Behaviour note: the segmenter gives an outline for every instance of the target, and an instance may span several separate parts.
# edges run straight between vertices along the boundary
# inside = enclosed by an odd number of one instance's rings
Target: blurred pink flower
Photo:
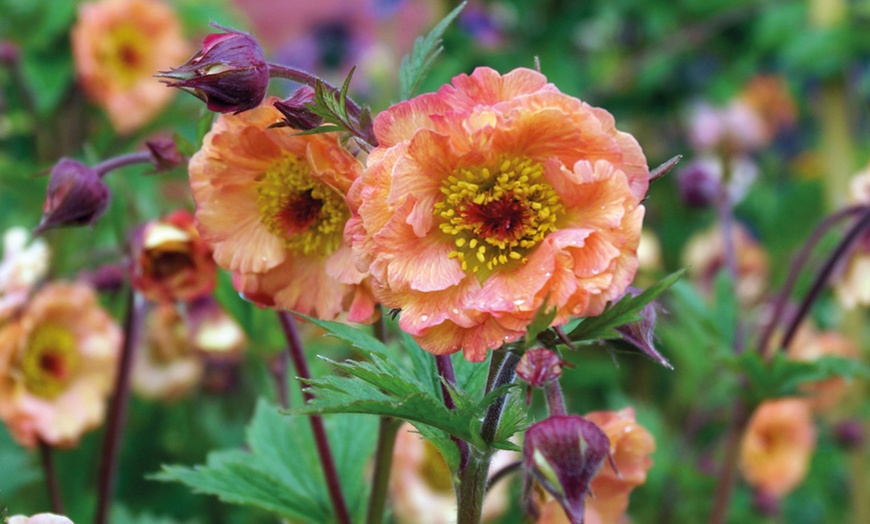
[[[490,68],[478,68],[470,75],[459,75],[436,93],[425,94],[393,106],[378,115],[373,126],[380,145],[370,154],[366,171],[348,195],[354,213],[345,234],[351,240],[358,269],[371,271],[375,295],[387,308],[402,308],[400,326],[432,354],[447,354],[462,350],[469,361],[483,361],[488,351],[520,337],[545,300],[558,311],[553,324],[562,324],[570,317],[600,314],[607,302],[622,295],[637,270],[636,252],[644,210],[641,201],[649,183],[645,157],[634,138],[615,129],[612,115],[559,92],[541,73],[520,68],[503,76]]]
[[[174,11],[166,4],[157,0],[101,0],[79,5],[79,19],[72,31],[72,46],[77,75],[83,89],[94,102],[104,108],[114,128],[121,133],[129,133],[148,123],[167,105],[174,94],[153,76],[158,70],[165,69],[182,62],[188,56],[190,48],[183,37],[181,25]]]
[[[121,331],[110,316],[101,308],[93,290],[84,284],[56,282],[45,286],[29,302],[20,317],[0,328],[0,416],[7,424],[14,438],[23,445],[33,447],[41,440],[53,446],[66,447],[75,445],[83,433],[98,426],[103,419],[106,399],[111,387],[122,338]]]
[[[745,305],[752,305],[757,303],[766,291],[768,285],[769,263],[768,256],[763,246],[756,241],[744,226],[734,223],[732,230],[732,235],[737,266],[737,279],[736,294],[741,303]],[[725,254],[722,233],[720,227],[712,227],[694,235],[685,246],[683,253],[683,263],[690,268],[689,274],[705,294],[711,295],[716,276],[725,266]]]
[[[29,517],[18,515],[9,517],[6,522],[8,524],[75,524],[69,518],[51,513],[40,513]]]
[[[261,107],[235,115],[221,114],[205,137],[202,149],[194,155],[189,164],[190,181],[197,207],[196,221],[203,238],[214,250],[214,258],[218,265],[233,272],[233,285],[247,298],[260,305],[289,309],[329,320],[345,310],[350,320],[367,321],[375,314],[374,303],[364,281],[367,276],[352,265],[350,248],[342,242],[344,226],[351,214],[344,197],[351,184],[361,174],[362,164],[339,144],[336,133],[299,136],[288,127],[266,129],[282,117],[272,104],[276,99],[267,99]]]
[[[137,393],[143,397],[168,401],[180,397],[196,386],[202,377],[204,365],[199,355],[194,352],[190,342],[188,325],[172,303],[161,303],[155,305],[146,315],[143,341],[135,354],[132,375],[132,386]]]

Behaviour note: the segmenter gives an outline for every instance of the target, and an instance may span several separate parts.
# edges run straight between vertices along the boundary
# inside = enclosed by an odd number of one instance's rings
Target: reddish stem
[[[334,460],[330,448],[323,420],[319,415],[310,415],[309,420],[323,471],[326,479],[329,495],[336,513],[336,520],[342,524],[351,524],[351,519],[342,493]],[[311,378],[298,329],[295,321],[291,315],[285,312],[279,312],[279,319],[287,340],[289,354],[298,376],[303,382]],[[312,393],[300,383],[303,397],[307,404],[314,398]]]

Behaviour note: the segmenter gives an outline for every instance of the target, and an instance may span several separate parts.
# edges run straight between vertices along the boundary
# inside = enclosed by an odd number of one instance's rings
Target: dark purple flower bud
[[[720,178],[709,163],[704,161],[696,161],[686,167],[677,178],[678,187],[681,199],[688,206],[694,208],[706,208],[715,202],[721,190]]]
[[[859,420],[850,419],[839,422],[834,428],[834,436],[837,443],[844,448],[851,450],[858,449],[862,447],[866,439],[866,434],[863,423]]]
[[[616,327],[616,331],[622,335],[622,340],[638,349],[648,357],[665,367],[672,370],[673,366],[656,350],[654,343],[654,331],[657,313],[656,314],[657,304],[653,301],[644,306],[640,313],[641,319],[635,322]],[[640,293],[640,290],[630,287],[627,292],[635,296]]]
[[[204,39],[202,49],[180,67],[161,72],[156,76],[176,80],[172,82],[167,82],[167,86],[180,88],[202,99],[210,110],[222,113],[241,112],[258,106],[265,98],[270,76],[268,64],[265,59],[262,48],[251,35],[216,26],[227,32],[210,34]]]
[[[314,103],[315,99],[315,90],[309,86],[303,86],[285,100],[275,102],[274,105],[284,117],[284,123],[291,128],[302,131],[313,129],[321,125],[323,118],[312,112],[306,105]]]
[[[41,223],[35,230],[35,234],[39,234],[48,229],[64,226],[92,224],[106,211],[111,195],[109,189],[94,170],[75,160],[63,158],[51,170]]]
[[[583,524],[586,495],[590,493],[590,484],[606,459],[610,458],[610,441],[606,434],[595,424],[580,416],[551,416],[531,426],[526,433],[523,448],[523,464],[525,471],[525,494],[531,494],[532,481],[536,481],[561,504],[571,524]],[[526,499],[527,510],[534,516],[537,511],[531,503],[531,498]]]
[[[534,387],[542,387],[551,382],[558,379],[562,372],[562,368],[563,360],[554,352],[548,349],[542,348],[538,348],[527,351],[520,360],[516,368],[517,376]]]
[[[187,159],[178,149],[176,142],[172,138],[166,137],[162,137],[146,141],[146,145],[152,157],[152,161],[155,167],[157,172],[165,172],[185,163]]]
[[[763,490],[755,490],[753,497],[753,507],[762,515],[769,518],[776,518],[781,512],[781,505],[780,498],[773,494]]]
[[[107,264],[99,267],[95,270],[86,272],[80,274],[79,279],[88,283],[100,291],[115,293],[121,290],[127,277],[126,266],[119,264]]]

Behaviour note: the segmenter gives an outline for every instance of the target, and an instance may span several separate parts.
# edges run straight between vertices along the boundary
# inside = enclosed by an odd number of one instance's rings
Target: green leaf
[[[180,482],[192,488],[194,492],[214,495],[226,502],[257,507],[289,519],[311,522],[335,522],[333,512],[309,423],[304,417],[290,417],[280,414],[275,406],[261,399],[248,432],[248,450],[226,450],[209,453],[206,464],[192,468],[181,466],[163,466],[162,470],[151,477],[156,480]],[[373,453],[377,420],[371,417],[344,415],[326,418],[327,431],[347,504],[360,520],[364,514],[368,488],[363,476],[368,458]]]
[[[0,475],[0,495],[7,497],[13,494],[19,489],[40,479],[40,470],[23,450],[11,437],[5,427],[0,427],[0,472],[14,472],[16,474]]]
[[[466,392],[458,387],[451,392],[457,409],[447,409],[439,395],[431,390],[431,385],[422,382],[391,360],[372,352],[367,361],[354,361],[336,362],[323,358],[343,373],[307,381],[315,398],[305,406],[292,411],[299,414],[362,413],[389,416],[431,426],[470,443],[476,447],[487,448],[480,436],[481,423],[490,399],[477,400]],[[501,446],[510,445],[505,442],[497,442]]]
[[[431,68],[435,60],[442,50],[441,39],[448,26],[460,13],[464,8],[467,2],[462,2],[434,27],[427,36],[417,38],[410,53],[403,57],[399,71],[400,87],[400,96],[402,100],[410,99],[416,92],[422,80]]]
[[[575,342],[584,342],[592,340],[620,338],[619,334],[615,332],[614,328],[636,321],[640,320],[639,312],[649,303],[653,301],[682,277],[687,269],[682,269],[669,275],[636,296],[626,295],[616,303],[609,306],[601,315],[594,317],[586,317],[568,335],[569,339]]]
[[[312,317],[299,313],[293,313],[293,314],[314,324],[327,331],[329,335],[349,343],[352,347],[368,353],[386,354],[386,346],[379,340],[362,330],[357,326],[348,325],[340,322],[323,320]]]
[[[799,361],[791,358],[783,352],[779,351],[767,362],[757,351],[748,351],[726,360],[726,364],[736,371],[742,373],[747,379],[748,385],[741,388],[741,393],[751,405],[756,405],[766,400],[775,398],[802,395],[801,386],[834,377],[842,377],[848,379],[855,377],[870,378],[870,368],[862,362],[841,357],[828,356],[812,361]]]

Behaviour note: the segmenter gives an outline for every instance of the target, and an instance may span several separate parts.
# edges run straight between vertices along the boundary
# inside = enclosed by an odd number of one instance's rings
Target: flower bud
[[[673,367],[656,349],[654,343],[654,331],[657,314],[656,309],[658,304],[654,301],[645,305],[640,312],[641,319],[637,321],[617,327],[616,331],[621,334],[622,340],[638,349],[645,355],[654,361],[669,369],[673,369]],[[640,290],[630,287],[628,293],[637,296],[640,292]]]
[[[223,113],[238,113],[258,106],[265,97],[269,81],[269,67],[262,50],[256,39],[245,33],[221,28],[227,32],[210,34],[204,39],[202,49],[180,67],[161,72],[157,76],[174,80],[174,82],[167,82],[167,86],[180,88],[203,100],[211,111]]]
[[[554,352],[545,348],[537,348],[526,352],[520,360],[516,368],[517,376],[533,387],[542,387],[551,382],[558,379],[562,372],[562,368],[563,360]]]
[[[216,267],[210,250],[193,225],[193,218],[186,210],[173,213],[164,219],[150,222],[138,230],[134,235],[131,250],[132,267],[131,271],[133,286],[148,299],[158,301],[189,300],[210,292],[215,285]]]
[[[837,423],[834,428],[834,437],[836,442],[845,449],[852,450],[860,449],[864,444],[866,440],[866,432],[863,424],[860,420],[848,419]]]
[[[216,358],[237,359],[247,344],[246,336],[242,328],[220,305],[210,294],[205,294],[188,303],[188,318],[190,329],[190,344],[195,350]]]
[[[175,142],[172,138],[162,137],[146,141],[146,145],[152,157],[152,162],[157,172],[166,172],[186,162],[185,156],[179,151]]]
[[[92,224],[106,211],[111,195],[109,189],[94,170],[80,162],[64,157],[51,170],[43,212],[42,220],[35,230],[35,235],[49,229],[63,226]]]
[[[284,118],[284,123],[291,128],[302,131],[310,130],[321,125],[323,118],[313,113],[306,105],[315,102],[315,94],[314,89],[309,86],[303,86],[285,100],[274,102],[274,107],[280,111]]]
[[[526,433],[523,448],[526,489],[526,493],[531,493],[531,481],[536,481],[559,502],[572,524],[583,524],[586,494],[590,493],[590,483],[598,472],[606,459],[610,456],[610,441],[606,434],[595,424],[579,416],[553,416],[531,426]],[[527,504],[527,509],[533,513],[536,512],[532,504]]]
[[[680,174],[677,179],[679,193],[681,199],[689,208],[705,208],[713,205],[721,190],[721,174],[708,162],[701,160],[689,164]]]

